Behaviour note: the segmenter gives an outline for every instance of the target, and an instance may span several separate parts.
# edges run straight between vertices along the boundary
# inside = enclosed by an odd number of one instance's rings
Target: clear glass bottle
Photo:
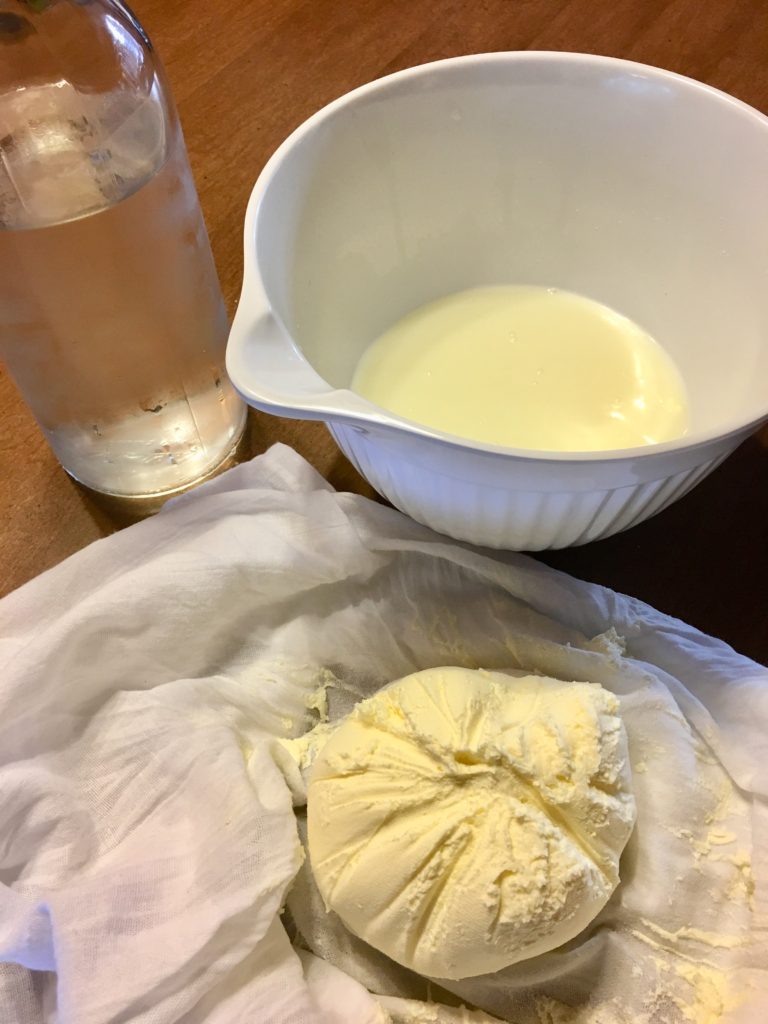
[[[98,492],[129,497],[163,495],[207,477],[231,456],[244,428],[245,408],[226,377],[224,359],[228,323],[176,111],[161,67],[146,35],[129,9],[117,0],[0,0],[0,353],[60,462],[71,476]]]

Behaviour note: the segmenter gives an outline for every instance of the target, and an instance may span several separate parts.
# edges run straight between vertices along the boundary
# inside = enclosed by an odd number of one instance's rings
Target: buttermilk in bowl
[[[351,384],[352,390],[405,419],[473,441],[541,451],[601,451],[630,448],[677,439],[687,434],[689,415],[688,399],[681,374],[664,348],[636,323],[601,303],[566,290],[530,285],[499,285],[462,290],[419,307],[391,326],[365,350],[357,365]]]

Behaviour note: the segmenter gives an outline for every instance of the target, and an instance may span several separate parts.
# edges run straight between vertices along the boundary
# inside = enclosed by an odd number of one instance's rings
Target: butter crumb
[[[725,845],[730,844],[736,841],[736,837],[734,833],[730,832],[710,830],[707,835],[707,842],[711,845]]]
[[[654,923],[644,918],[640,918],[642,925],[659,938],[672,945],[682,939],[695,942],[715,948],[733,949],[747,945],[744,937],[711,932],[688,926],[682,926],[674,931],[669,931]],[[638,932],[634,930],[633,934],[640,936]]]
[[[627,648],[627,643],[625,638],[618,633],[614,627],[610,627],[608,630],[594,637],[584,645],[586,650],[606,655],[615,663],[625,656]]]
[[[672,997],[686,1019],[694,1024],[717,1024],[722,1018],[723,1014],[737,1004],[730,996],[725,975],[720,971],[706,964],[676,963],[674,969],[677,975],[688,983],[692,990],[688,1000]]]
[[[305,697],[304,702],[307,709],[316,712],[321,723],[326,723],[329,719],[328,698],[327,693],[328,689],[337,685],[339,681],[333,672],[328,669],[322,668],[319,674],[320,682],[312,692]]]

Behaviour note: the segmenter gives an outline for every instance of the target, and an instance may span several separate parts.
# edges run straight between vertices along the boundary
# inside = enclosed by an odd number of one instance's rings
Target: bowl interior
[[[256,219],[255,255],[267,300],[313,368],[334,387],[347,387],[364,347],[410,309],[458,289],[493,283],[535,284],[569,289],[605,303],[639,323],[672,354],[687,384],[691,406],[691,434],[732,429],[766,414],[768,367],[768,119],[740,103],[689,80],[631,63],[569,54],[499,54],[427,65],[360,89],[315,116],[286,143],[268,172]]]

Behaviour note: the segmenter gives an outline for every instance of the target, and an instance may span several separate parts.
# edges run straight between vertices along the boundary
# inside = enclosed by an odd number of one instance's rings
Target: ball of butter
[[[324,744],[313,764],[308,785],[308,847],[312,872],[328,909],[333,909],[352,932],[402,965],[434,978],[459,979],[492,972],[555,948],[577,935],[600,912],[619,882],[619,858],[636,821],[626,737],[616,697],[598,685],[448,667],[425,670],[397,681],[358,705]]]

